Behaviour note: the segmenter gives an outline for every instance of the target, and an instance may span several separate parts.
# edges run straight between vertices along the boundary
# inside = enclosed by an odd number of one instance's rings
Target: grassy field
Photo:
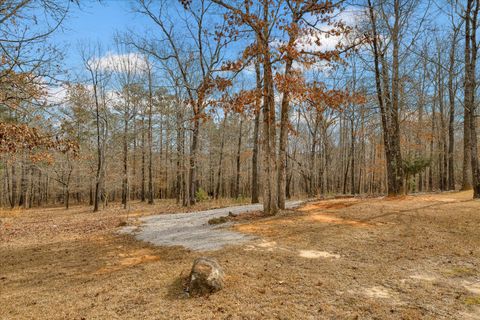
[[[480,202],[471,200],[471,193],[464,192],[412,196],[394,199],[378,198],[348,198],[310,202],[296,211],[286,211],[275,217],[265,217],[251,214],[228,228],[258,236],[259,240],[210,252],[195,252],[179,247],[154,247],[117,233],[122,224],[136,224],[136,216],[183,211],[172,202],[163,202],[151,207],[135,202],[127,212],[116,205],[94,215],[87,207],[75,207],[68,211],[59,208],[0,212],[0,319],[480,319]],[[182,291],[182,280],[188,273],[193,259],[202,255],[216,258],[226,271],[226,289],[206,298],[185,298]],[[197,210],[231,204],[209,202],[191,210]]]

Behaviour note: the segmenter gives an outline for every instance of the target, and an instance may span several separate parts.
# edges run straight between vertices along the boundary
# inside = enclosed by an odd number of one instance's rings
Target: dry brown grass
[[[90,213],[88,208],[74,208],[69,212],[59,209],[34,210],[2,216],[0,255],[0,319],[478,319],[479,310],[475,283],[480,280],[480,201],[469,201],[470,193],[448,193],[431,195],[411,196],[400,199],[340,199],[312,203],[299,211],[288,211],[277,217],[252,216],[247,220],[238,219],[234,229],[260,236],[258,241],[207,253],[192,252],[179,247],[155,247],[115,233],[127,213],[116,207],[97,214]],[[225,269],[227,277],[225,290],[206,298],[185,299],[182,294],[182,279],[188,271],[194,258],[204,254],[216,258]],[[129,212],[130,216],[175,211],[173,207],[163,207],[159,204],[153,210],[139,206]]]
[[[62,238],[67,239],[85,238],[91,234],[100,232],[104,230],[110,231],[115,228],[124,225],[128,219],[130,224],[135,224],[135,219],[143,216],[166,213],[189,212],[218,208],[242,204],[230,199],[220,199],[200,202],[193,206],[186,208],[176,204],[174,200],[157,200],[154,205],[149,205],[144,202],[136,201],[130,202],[128,208],[124,210],[120,203],[112,203],[96,213],[92,213],[92,207],[84,206],[72,206],[68,211],[61,207],[55,207],[36,209],[6,209],[0,210],[0,242],[15,242],[38,243]]]

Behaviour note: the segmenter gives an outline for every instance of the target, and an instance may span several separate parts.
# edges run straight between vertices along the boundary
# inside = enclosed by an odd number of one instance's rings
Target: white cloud
[[[46,87],[47,93],[45,100],[46,103],[52,106],[60,106],[64,105],[69,102],[68,91],[68,87],[65,83],[61,85],[55,86],[50,85]],[[108,109],[113,110],[113,108],[122,102],[122,98],[118,91],[111,89],[104,89],[104,92],[99,92],[99,96],[103,94],[106,100],[106,105]],[[94,91],[92,84],[82,84],[88,93],[93,99]]]
[[[315,31],[301,38],[297,43],[298,47],[307,51],[316,51],[318,52],[334,50],[338,44],[346,44],[349,39],[344,35],[334,36],[336,35],[327,35],[327,32],[333,30],[333,27],[327,24],[324,24],[317,27],[319,31]],[[347,26],[355,29],[358,24],[365,18],[365,11],[354,7],[350,7],[340,12],[333,20],[333,22],[342,22]]]
[[[59,86],[48,86],[47,89],[47,96],[46,100],[48,104],[57,105],[59,105],[65,102],[67,98],[67,90],[66,86],[61,85]]]
[[[130,53],[120,54],[109,52],[108,53],[92,62],[92,64],[96,65],[102,70],[107,71],[128,72],[126,71],[141,73],[146,71],[147,65],[146,61],[143,55],[136,53]]]
[[[365,11],[355,7],[349,7],[338,13],[332,22],[342,22],[347,26],[352,28],[353,32],[349,35],[327,35],[328,31],[334,30],[331,25],[325,24],[315,27],[319,30],[313,30],[296,41],[297,50],[303,50],[307,52],[326,52],[335,50],[340,45],[345,45],[352,43],[356,27],[361,21],[365,19]],[[319,61],[307,69],[311,70],[315,70],[327,73],[331,73],[331,65],[325,61]],[[305,69],[305,67],[298,63],[294,63],[294,68],[299,69]],[[272,43],[273,46],[279,46],[283,43],[277,40]]]

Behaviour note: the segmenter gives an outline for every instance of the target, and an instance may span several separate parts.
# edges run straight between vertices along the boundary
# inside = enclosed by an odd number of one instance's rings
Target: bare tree
[[[480,1],[476,0],[467,0],[466,7],[463,14],[465,33],[465,76],[464,91],[465,129],[464,135],[470,139],[466,144],[466,148],[470,150],[470,157],[472,172],[472,181],[474,193],[473,198],[480,198],[480,172],[478,156],[478,146],[476,128],[476,111],[475,94],[477,85],[476,72],[478,46],[476,34],[478,18],[478,14],[480,7]]]
[[[168,15],[168,1],[163,0],[157,6],[150,1],[138,0],[137,11],[149,18],[159,28],[161,39],[152,39],[144,38],[135,42],[136,47],[156,59],[165,66],[179,73],[180,84],[185,89],[192,112],[192,136],[190,148],[189,171],[189,204],[194,204],[197,185],[197,164],[198,142],[200,131],[200,127],[208,101],[208,97],[213,88],[214,72],[219,69],[222,51],[227,44],[222,37],[208,32],[209,26],[206,16],[210,9],[210,5],[204,0],[199,1],[199,5],[190,7],[187,12],[189,21],[185,25],[187,32],[186,36],[192,39],[195,46],[187,49],[180,38],[174,35],[175,29],[180,27]],[[162,42],[162,48],[157,44]]]
[[[97,154],[97,165],[95,179],[94,204],[93,212],[97,212],[99,209],[99,205],[102,195],[106,196],[103,189],[104,187],[105,165],[105,154],[106,140],[108,125],[108,117],[104,115],[106,111],[107,97],[106,86],[110,78],[110,72],[104,68],[100,59],[104,55],[100,45],[94,45],[96,46],[85,47],[81,49],[81,54],[83,63],[88,75],[88,81],[92,87],[94,106],[96,130]]]

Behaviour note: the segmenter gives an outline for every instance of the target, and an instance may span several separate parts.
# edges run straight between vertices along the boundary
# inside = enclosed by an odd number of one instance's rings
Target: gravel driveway
[[[186,213],[168,214],[155,215],[141,218],[141,226],[128,226],[121,229],[120,233],[133,234],[136,239],[144,241],[161,246],[174,246],[179,245],[190,249],[199,251],[216,250],[221,248],[226,245],[242,243],[254,239],[252,236],[227,230],[224,225],[208,225],[210,219],[228,215],[229,213],[236,214],[262,210],[263,206],[260,204],[253,204],[202,211]],[[289,209],[297,207],[303,203],[303,201],[288,201],[285,206]]]

